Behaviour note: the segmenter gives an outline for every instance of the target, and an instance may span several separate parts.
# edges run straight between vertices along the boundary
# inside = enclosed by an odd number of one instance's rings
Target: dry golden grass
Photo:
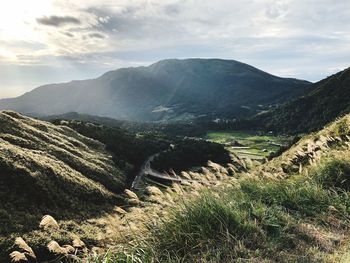
[[[162,196],[163,194],[162,192],[158,187],[154,186],[147,186],[144,191],[145,194],[151,196],[151,195]]]
[[[88,184],[104,194],[110,194],[110,190],[122,189],[122,175],[116,168],[110,155],[104,151],[104,145],[89,138],[83,136],[66,127],[59,127],[49,123],[27,118],[12,112],[2,112],[0,115],[0,123],[2,124],[0,130],[0,135],[2,150],[8,154],[2,156],[1,163],[8,166],[13,169],[22,168],[26,168],[31,176],[37,177],[41,172],[35,173],[34,167],[44,167],[52,170],[59,176],[76,184]],[[109,190],[102,190],[101,185]],[[10,161],[15,163],[10,166]],[[25,157],[25,163],[21,160]]]
[[[72,244],[74,248],[76,248],[81,249],[85,247],[85,244],[78,236],[74,235],[73,238]]]
[[[58,229],[59,227],[58,223],[57,222],[53,217],[49,215],[44,215],[39,225],[40,228],[47,229],[53,228],[54,229]]]
[[[11,253],[10,256],[12,262],[15,262],[28,261],[28,260],[25,254],[17,251],[15,251]]]
[[[338,204],[328,206],[328,210],[305,219],[300,211],[293,213],[301,207],[294,208],[290,211],[280,204],[270,207],[265,205],[262,200],[255,201],[255,197],[261,190],[265,194],[270,194],[271,198],[282,199],[286,202],[292,202],[295,197],[296,206],[304,201],[314,210],[313,204],[308,203],[309,194],[315,194],[319,202],[332,202],[328,197],[324,197],[324,192],[315,187],[311,189],[306,188],[305,199],[300,199],[299,192],[291,187],[295,184],[293,177],[299,178],[303,177],[307,178],[330,159],[345,160],[350,162],[350,139],[349,135],[350,117],[346,117],[329,126],[325,130],[305,137],[281,156],[257,168],[253,168],[248,172],[243,172],[242,163],[238,166],[223,167],[211,162],[198,173],[191,172],[182,174],[182,178],[198,179],[198,183],[176,184],[169,188],[147,187],[145,191],[146,196],[129,190],[125,190],[125,197],[129,202],[129,206],[121,207],[117,206],[108,213],[79,222],[59,221],[61,228],[54,230],[50,237],[50,249],[66,255],[71,254],[67,249],[79,249],[87,254],[91,253],[100,254],[109,251],[116,254],[127,251],[132,248],[143,248],[143,240],[155,240],[148,235],[162,231],[161,224],[177,209],[188,200],[201,200],[203,192],[210,193],[214,200],[218,201],[229,215],[235,208],[239,210],[243,223],[252,219],[245,213],[253,210],[253,230],[257,225],[259,220],[267,220],[265,227],[274,229],[279,227],[280,222],[275,220],[286,220],[287,224],[280,226],[289,231],[283,237],[287,240],[278,240],[277,244],[271,243],[268,251],[258,247],[257,251],[251,251],[241,242],[236,243],[230,249],[243,253],[242,258],[249,258],[253,262],[273,262],[270,258],[280,262],[287,259],[291,262],[301,262],[298,253],[302,254],[304,262],[345,262],[349,255],[348,250],[338,251],[339,245],[347,241],[347,228],[344,224],[340,211],[342,199],[337,200]],[[242,185],[254,189],[252,196],[246,203],[241,204],[236,202],[241,196],[234,193],[241,193]],[[197,260],[202,256],[208,256],[204,254],[191,256]],[[290,187],[283,184],[284,180],[290,180]],[[287,250],[280,250],[279,245],[288,246]],[[28,234],[34,236],[42,235],[35,231]],[[206,215],[210,215],[214,211],[206,210]],[[197,246],[205,247],[205,240]],[[291,198],[283,199],[285,194],[289,194]],[[189,262],[180,257],[178,261]],[[219,200],[228,200],[222,205]],[[194,233],[183,233],[184,237]],[[172,247],[165,247],[171,252]],[[219,262],[214,259],[208,262]],[[280,197],[279,189],[283,190]],[[259,242],[267,241],[262,238]],[[64,246],[59,244],[73,244]],[[103,152],[103,147],[98,150]],[[297,185],[302,188],[303,184]]]
[[[349,152],[350,138],[349,134],[350,124],[350,115],[346,115],[346,116],[328,125],[321,131],[304,136],[303,138],[280,156],[261,166],[255,169],[255,174],[264,177],[287,178],[296,173],[303,174],[308,173],[310,168],[317,167],[320,162],[328,158],[333,158],[334,155],[342,156],[344,157],[349,156]]]
[[[29,256],[34,259],[36,259],[36,256],[33,250],[23,239],[24,238],[19,237],[15,239],[15,245],[17,245],[20,249],[24,251],[24,254]]]
[[[137,194],[132,191],[128,189],[127,189],[123,192],[126,194],[127,198],[132,199],[138,199],[138,198]]]
[[[66,255],[71,254],[75,252],[75,248],[73,246],[69,245],[65,245],[61,246],[55,241],[51,241],[47,246],[49,251],[55,254]]]
[[[22,234],[29,233],[37,228],[37,222],[47,213],[58,219],[76,219],[87,218],[94,214],[102,213],[117,203],[121,203],[122,199],[119,195],[125,187],[125,177],[122,171],[115,164],[111,155],[105,149],[105,145],[95,140],[83,136],[66,126],[56,126],[50,123],[27,117],[11,111],[0,111],[0,201],[2,205],[0,209],[0,218],[4,219],[0,224],[0,262],[2,255],[9,252],[9,243],[13,243],[14,239],[12,233]],[[49,217],[43,219],[41,227],[56,230],[57,224]],[[34,245],[40,243],[35,241]]]

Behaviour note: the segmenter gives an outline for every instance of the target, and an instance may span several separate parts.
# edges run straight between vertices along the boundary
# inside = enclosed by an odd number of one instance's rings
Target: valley
[[[256,109],[252,113],[234,116],[227,112],[213,111],[214,115],[188,117],[188,111],[168,116],[172,108],[160,107],[153,113],[165,114],[156,119],[130,118],[119,120],[110,117],[90,115],[85,112],[51,112],[44,116],[29,117],[23,114],[8,110],[0,112],[0,200],[3,205],[0,210],[0,262],[21,259],[17,262],[71,261],[84,262],[233,262],[237,259],[264,262],[345,262],[349,255],[347,244],[349,230],[350,206],[348,181],[350,153],[350,117],[344,109],[324,127],[314,126],[315,132],[307,133],[308,128],[291,130],[279,121],[279,117],[268,117],[283,113],[286,119],[292,119],[299,107],[289,106],[305,98],[314,97],[332,84],[335,77],[342,83],[334,82],[335,87],[347,88],[347,70],[321,82],[304,89],[303,95],[286,102],[280,101],[262,112]],[[163,62],[150,68],[162,72],[172,66],[201,68],[203,61]],[[233,63],[218,61],[204,61],[209,64]],[[295,108],[292,113],[286,109]]]
[[[284,136],[280,135],[278,136],[268,135],[264,135],[264,132],[240,131],[216,131],[212,132],[207,132],[204,138],[211,141],[225,145],[226,148],[240,157],[244,159],[246,158],[249,159],[261,161],[265,159],[279,151],[283,147],[287,147],[292,140],[292,136]]]
[[[0,2],[0,263],[350,263],[350,0],[251,0],[247,1],[155,0],[12,0]]]
[[[191,151],[199,147],[208,147],[207,142],[199,140],[200,144],[184,142],[184,146],[176,149],[176,145],[149,156],[141,167],[142,176],[151,175],[148,179],[144,178],[131,190],[119,191],[120,201],[110,204],[110,207],[100,214],[86,214],[78,219],[57,216],[59,228],[40,229],[34,225],[21,232],[21,236],[33,250],[38,259],[49,258],[54,260],[60,257],[69,257],[78,253],[83,261],[98,262],[126,262],[130,257],[140,262],[165,261],[170,257],[172,262],[180,258],[188,262],[195,262],[202,259],[229,262],[241,257],[280,262],[292,261],[302,254],[305,262],[345,262],[348,255],[346,244],[349,218],[348,179],[349,164],[350,116],[345,116],[316,133],[304,136],[278,156],[259,164],[251,165],[249,159],[240,157],[239,153],[231,152],[231,160],[226,164],[220,164],[207,160],[204,165],[195,164],[195,168],[188,163],[188,156],[182,156],[183,148]],[[224,144],[231,143],[247,145],[253,150],[290,142],[290,137],[259,135],[255,132],[229,131],[209,132],[204,137]],[[77,237],[84,242],[82,246],[72,245],[74,252],[58,252],[61,250],[49,250],[43,253],[45,245],[54,240],[62,249]],[[188,168],[176,165],[177,172],[162,171],[161,164],[177,164],[186,160]],[[59,127],[77,125],[76,121],[55,120]],[[96,127],[91,123],[79,123],[78,127]],[[9,112],[5,114],[21,119],[25,117]],[[44,125],[54,128],[51,124],[40,122]],[[39,215],[33,222],[39,222]],[[182,245],[187,239],[188,245]],[[25,119],[27,123],[34,120]],[[154,163],[158,156],[158,164]],[[187,237],[195,234],[191,239]]]

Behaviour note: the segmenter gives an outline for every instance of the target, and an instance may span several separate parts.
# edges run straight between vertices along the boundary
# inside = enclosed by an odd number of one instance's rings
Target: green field
[[[276,152],[281,146],[278,145],[287,145],[291,139],[290,137],[282,136],[258,135],[254,132],[240,131],[210,131],[205,135],[204,139],[214,142],[226,145],[226,148],[232,152],[236,153],[239,156],[244,156],[249,157],[252,159],[261,159],[269,156],[272,152]],[[236,141],[244,147],[249,147],[247,148],[239,149],[238,147],[232,146],[232,143]]]

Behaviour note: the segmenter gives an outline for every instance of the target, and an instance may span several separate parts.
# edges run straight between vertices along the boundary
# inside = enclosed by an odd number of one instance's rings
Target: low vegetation
[[[60,219],[71,219],[80,220],[94,214],[99,214],[108,209],[113,204],[122,202],[119,195],[125,188],[125,176],[121,168],[116,165],[111,156],[105,149],[105,145],[95,140],[83,136],[65,126],[56,126],[52,124],[32,119],[11,111],[2,111],[0,115],[0,204],[0,255],[6,253],[12,238],[12,234],[25,233],[36,228],[37,222],[42,216],[48,213]]]
[[[157,157],[155,159],[152,163],[152,167],[157,170],[160,171],[168,172],[172,170],[178,173],[182,171],[187,171],[193,168],[204,166],[210,161],[224,165],[230,162],[231,160],[229,152],[221,145],[216,143],[209,142],[202,140],[198,140],[186,139],[180,141],[175,145],[173,149],[168,150]]]
[[[338,187],[328,181],[337,181],[338,177],[346,174],[350,166],[342,160],[326,161],[316,168],[310,168],[310,174],[301,174],[282,180],[262,178],[246,175],[230,179],[215,187],[205,188],[200,189],[199,195],[187,194],[177,202],[176,206],[169,207],[168,212],[155,222],[146,223],[146,228],[134,234],[135,241],[122,245],[123,249],[108,253],[104,256],[92,258],[90,262],[348,262],[347,248],[350,214],[350,205],[349,190],[345,185]]]

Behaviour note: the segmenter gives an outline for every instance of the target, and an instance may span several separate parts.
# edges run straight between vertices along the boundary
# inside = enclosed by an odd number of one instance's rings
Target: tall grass
[[[110,251],[103,255],[99,255],[91,256],[87,258],[82,260],[82,262],[87,263],[140,263],[153,262],[151,255],[147,250],[148,249],[144,249],[145,245],[139,242],[137,247],[134,246],[129,243],[129,247],[125,246],[125,248],[120,250],[119,252],[114,252]]]
[[[281,181],[264,179],[246,179],[241,181],[240,188],[230,188],[224,187],[203,192],[199,197],[185,201],[157,226],[150,226],[147,248],[155,262],[237,262],[246,260],[257,261],[269,260],[283,262],[287,261],[298,262],[319,262],[318,253],[331,249],[324,231],[331,231],[332,223],[328,220],[335,220],[343,222],[343,227],[349,222],[350,204],[350,199],[346,188],[341,188],[344,184],[336,183],[339,178],[349,174],[349,163],[333,160],[319,167],[309,176],[303,177],[299,176]],[[309,223],[313,225],[312,229],[308,227]]]

